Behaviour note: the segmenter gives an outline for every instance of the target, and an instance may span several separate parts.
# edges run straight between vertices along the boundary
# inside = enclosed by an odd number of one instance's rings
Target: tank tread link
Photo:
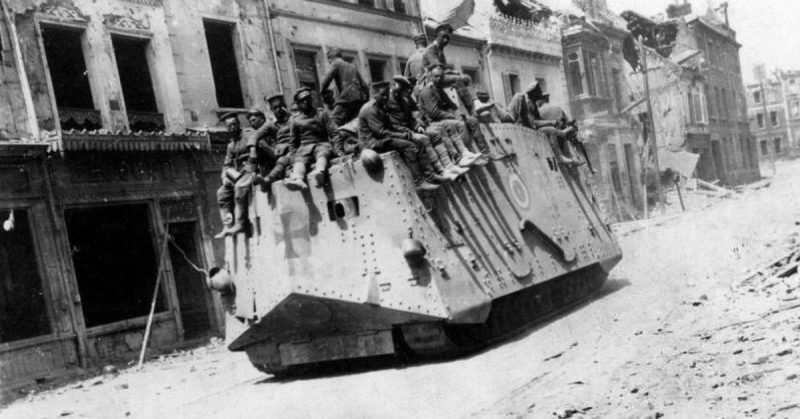
[[[408,169],[396,153],[380,154],[382,167],[368,171],[360,160],[346,159],[331,166],[329,184],[301,192],[290,191],[279,181],[266,193],[254,188],[249,211],[251,232],[226,239],[226,270],[232,277],[236,288],[227,325],[229,350],[246,352],[252,364],[264,372],[277,374],[330,361],[381,356],[407,352],[423,355],[440,355],[478,348],[501,339],[589,297],[602,286],[610,270],[622,257],[593,191],[590,172],[584,167],[560,167],[544,134],[513,124],[486,124],[482,127],[494,157],[486,166],[474,168],[457,181],[431,192],[416,192]]]

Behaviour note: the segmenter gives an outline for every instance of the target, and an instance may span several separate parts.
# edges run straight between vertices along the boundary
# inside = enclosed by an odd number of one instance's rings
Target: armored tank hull
[[[492,161],[434,192],[416,193],[408,168],[394,152],[381,155],[382,168],[367,170],[359,160],[348,160],[332,165],[329,185],[300,192],[288,190],[282,183],[274,184],[268,194],[254,189],[249,213],[251,232],[226,239],[226,268],[235,283],[235,303],[228,321],[229,350],[246,352],[256,368],[269,373],[282,373],[297,367],[347,359],[409,353],[429,356],[471,350],[496,341],[587,298],[602,286],[611,268],[621,259],[621,252],[598,206],[587,169],[559,167],[545,135],[511,124],[489,124],[482,128],[494,155]]]

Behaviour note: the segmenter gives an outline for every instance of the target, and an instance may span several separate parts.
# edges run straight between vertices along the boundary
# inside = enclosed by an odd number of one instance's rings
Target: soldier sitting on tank
[[[435,130],[426,130],[424,123],[419,116],[419,112],[416,103],[410,95],[412,86],[409,80],[402,76],[397,75],[393,77],[394,83],[390,91],[386,107],[386,111],[392,125],[396,130],[408,133],[412,141],[426,153],[435,171],[435,177],[441,177],[440,181],[454,180],[460,175],[468,171],[468,169],[457,167],[452,161],[440,135]]]
[[[435,190],[439,186],[433,183],[440,179],[434,175],[434,171],[425,151],[420,149],[411,139],[410,132],[396,130],[392,126],[386,111],[386,107],[389,96],[389,82],[379,82],[373,84],[373,99],[363,106],[358,116],[359,132],[359,139],[362,149],[370,149],[380,153],[392,151],[397,151],[403,157],[411,172],[413,180],[417,190]]]
[[[262,190],[266,190],[270,184],[284,178],[288,169],[292,166],[293,158],[290,153],[291,141],[289,122],[290,116],[283,95],[279,94],[271,97],[267,101],[275,120],[269,122],[265,121],[263,113],[251,114],[248,119],[256,130],[256,134],[252,138],[253,151],[263,150],[263,156],[260,160],[259,170],[260,174],[266,173],[266,175],[257,177]]]
[[[582,147],[577,136],[577,128],[574,123],[574,121],[570,121],[565,111],[560,107],[549,103],[549,96],[545,94],[545,98],[539,106],[539,112],[542,119],[547,120],[555,120],[557,123],[555,128],[546,128],[543,130],[555,130],[554,133],[558,140],[556,147],[565,160],[565,164],[575,164],[579,166],[585,164],[585,161],[581,161],[575,157],[569,143],[573,143],[577,147]]]
[[[294,98],[299,110],[290,120],[290,152],[293,157],[293,165],[292,174],[285,182],[287,187],[294,190],[308,188],[304,180],[308,166],[313,163],[315,168],[309,175],[314,179],[317,187],[322,187],[326,181],[329,162],[333,155],[333,149],[330,141],[332,136],[337,135],[337,129],[329,113],[322,108],[315,108],[311,90],[305,86],[296,92]]]
[[[253,151],[252,138],[254,133],[252,129],[242,130],[237,113],[231,112],[223,115],[220,120],[224,122],[230,136],[222,168],[222,185],[217,191],[217,199],[224,228],[215,238],[222,238],[228,235],[234,235],[245,230],[247,219],[247,198],[255,179],[255,167],[257,163],[256,155]]]
[[[574,160],[570,159],[563,155],[558,144],[553,141],[553,137],[561,138],[570,134],[575,129],[572,127],[562,129],[558,128],[558,121],[553,119],[547,120],[542,118],[538,108],[549,100],[549,95],[543,92],[538,82],[534,82],[527,87],[525,91],[514,95],[509,105],[509,111],[517,124],[530,128],[538,130],[548,135],[548,139],[558,162],[564,164],[574,164]]]
[[[501,106],[492,100],[486,89],[482,87],[478,87],[477,90],[476,97],[473,101],[473,116],[481,123],[485,123],[514,122],[514,118]]]
[[[334,123],[337,127],[349,121],[357,116],[361,106],[365,103],[368,98],[368,88],[357,68],[355,65],[344,60],[341,50],[337,48],[332,48],[327,54],[331,66],[321,82],[321,95],[327,90],[331,82],[334,82],[338,92],[331,115]]]
[[[338,128],[338,133],[333,144],[335,154],[339,156],[346,156],[360,154],[360,144],[358,139],[359,127],[358,118],[356,118],[343,125]]]
[[[451,154],[458,154],[458,165],[463,167],[484,164],[489,161],[484,156],[469,149],[474,139],[488,149],[480,130],[478,122],[475,118],[467,117],[463,120],[457,116],[458,107],[443,90],[444,73],[441,66],[437,65],[428,72],[432,81],[419,92],[418,102],[421,112],[430,123],[430,128],[441,136]],[[452,136],[448,133],[456,133]]]

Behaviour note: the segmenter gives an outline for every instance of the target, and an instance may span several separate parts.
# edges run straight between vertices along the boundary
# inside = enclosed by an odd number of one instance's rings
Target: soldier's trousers
[[[379,140],[373,140],[366,143],[366,147],[380,153],[394,151],[396,151],[400,153],[410,170],[415,184],[419,184],[423,182],[428,175],[432,173],[432,166],[427,153],[416,145],[414,141],[400,138],[387,138]]]
[[[468,150],[466,143],[470,137],[466,125],[463,121],[455,119],[448,119],[432,123],[428,128],[430,132],[441,137],[443,143],[452,158],[456,160]]]
[[[331,113],[331,117],[336,126],[339,127],[347,123],[357,116],[364,102],[358,101],[359,102],[336,103]]]
[[[221,211],[229,213],[235,213],[238,218],[243,218],[245,210],[247,206],[247,198],[254,180],[254,174],[251,172],[245,172],[235,183],[224,177],[221,187],[217,191],[217,202]],[[241,222],[244,220],[236,219],[235,222]]]

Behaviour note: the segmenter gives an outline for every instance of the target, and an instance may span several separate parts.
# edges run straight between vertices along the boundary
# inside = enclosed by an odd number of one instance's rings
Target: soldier
[[[435,65],[440,65],[444,66],[448,63],[444,54],[444,49],[449,43],[453,30],[452,26],[446,23],[438,25],[435,30],[436,37],[432,43],[427,46],[423,54],[422,64],[424,69],[428,69]]]
[[[491,98],[485,88],[480,87],[475,90],[477,90],[476,97],[473,101],[473,116],[481,123],[515,122],[514,121],[513,117],[502,107],[496,104]]]
[[[333,145],[334,151],[337,155],[341,156],[352,155],[360,153],[360,143],[358,139],[359,127],[358,118],[356,118],[338,128],[338,135]]]
[[[267,99],[271,111],[276,120],[263,124],[263,129],[259,128],[256,132],[263,131],[263,136],[267,152],[265,153],[267,160],[261,167],[264,172],[268,171],[266,175],[256,179],[261,179],[261,186],[262,190],[266,190],[269,185],[284,178],[286,173],[287,169],[291,167],[293,160],[290,152],[291,144],[290,126],[289,125],[290,114],[287,108],[283,94],[278,94]]]
[[[247,197],[254,180],[255,166],[256,162],[252,153],[251,137],[253,130],[243,131],[236,113],[232,112],[223,115],[220,120],[224,122],[230,136],[222,169],[222,185],[217,191],[217,199],[224,228],[215,238],[222,238],[228,235],[234,235],[244,230],[246,226]]]
[[[515,94],[509,105],[511,115],[516,123],[529,128],[539,130],[548,135],[552,147],[558,161],[563,164],[575,164],[574,160],[564,156],[559,146],[552,141],[553,137],[562,138],[568,136],[574,131],[574,127],[559,128],[559,122],[554,119],[543,119],[539,111],[539,106],[541,106],[549,101],[549,94],[543,92],[537,81],[527,87],[525,91]]]
[[[412,142],[425,151],[436,173],[443,176],[447,180],[453,180],[458,176],[468,171],[468,169],[457,167],[452,161],[440,135],[434,130],[426,130],[425,126],[419,115],[418,107],[410,94],[413,87],[410,81],[403,76],[397,75],[393,78],[395,83],[390,92],[386,107],[390,122],[395,129],[408,133]]]
[[[330,114],[322,108],[318,109],[314,107],[312,94],[310,88],[304,87],[296,92],[294,99],[298,107],[298,111],[290,120],[290,139],[291,143],[290,152],[293,156],[293,168],[291,176],[285,183],[291,189],[307,189],[307,185],[304,180],[309,164],[314,163],[314,169],[310,174],[315,181],[317,187],[323,187],[326,178],[329,161],[333,154],[333,149],[330,141],[332,136],[336,135],[337,128],[334,124]]]
[[[335,100],[334,108],[331,115],[334,123],[337,127],[346,123],[357,116],[361,107],[368,98],[367,86],[355,65],[349,63],[344,60],[341,52],[338,48],[332,48],[328,53],[328,58],[331,66],[321,82],[321,93],[324,94],[331,82],[335,82],[338,94]]]
[[[394,130],[386,112],[386,107],[389,97],[389,82],[383,82],[373,83],[373,99],[362,107],[358,117],[359,129],[359,140],[362,148],[368,148],[378,152],[398,151],[403,157],[411,172],[417,190],[434,190],[439,187],[428,180],[436,181],[433,170],[425,152],[419,149],[410,139],[410,133]]]
[[[322,92],[321,98],[324,108],[329,112],[333,112],[335,105],[335,98],[334,93],[331,89],[327,89]]]
[[[553,120],[557,121],[556,132],[554,133],[558,138],[558,148],[557,152],[563,156],[563,164],[574,164],[579,166],[588,163],[591,173],[595,172],[591,165],[588,155],[583,144],[578,136],[577,129],[574,120],[570,121],[566,113],[562,108],[545,101],[546,102],[539,106],[539,111],[542,118],[546,120]],[[586,161],[581,161],[575,158],[568,143],[571,143],[582,152]]]
[[[404,75],[412,85],[416,85],[418,80],[420,79],[425,71],[425,67],[423,63],[423,56],[426,50],[427,44],[427,37],[423,34],[415,34],[412,38],[416,48],[415,52],[409,57],[404,71]]]
[[[458,135],[451,138],[452,142],[451,152],[455,150],[460,155],[459,166],[484,165],[488,160],[485,156],[470,151],[468,147],[472,144],[473,140],[483,149],[488,150],[488,146],[480,131],[478,121],[471,117],[465,117],[463,121],[457,117],[458,106],[454,104],[443,90],[444,76],[442,66],[439,65],[430,70],[432,84],[426,86],[420,91],[418,99],[420,108],[425,117],[431,122],[431,128],[441,135],[447,144],[446,132],[454,132]]]

